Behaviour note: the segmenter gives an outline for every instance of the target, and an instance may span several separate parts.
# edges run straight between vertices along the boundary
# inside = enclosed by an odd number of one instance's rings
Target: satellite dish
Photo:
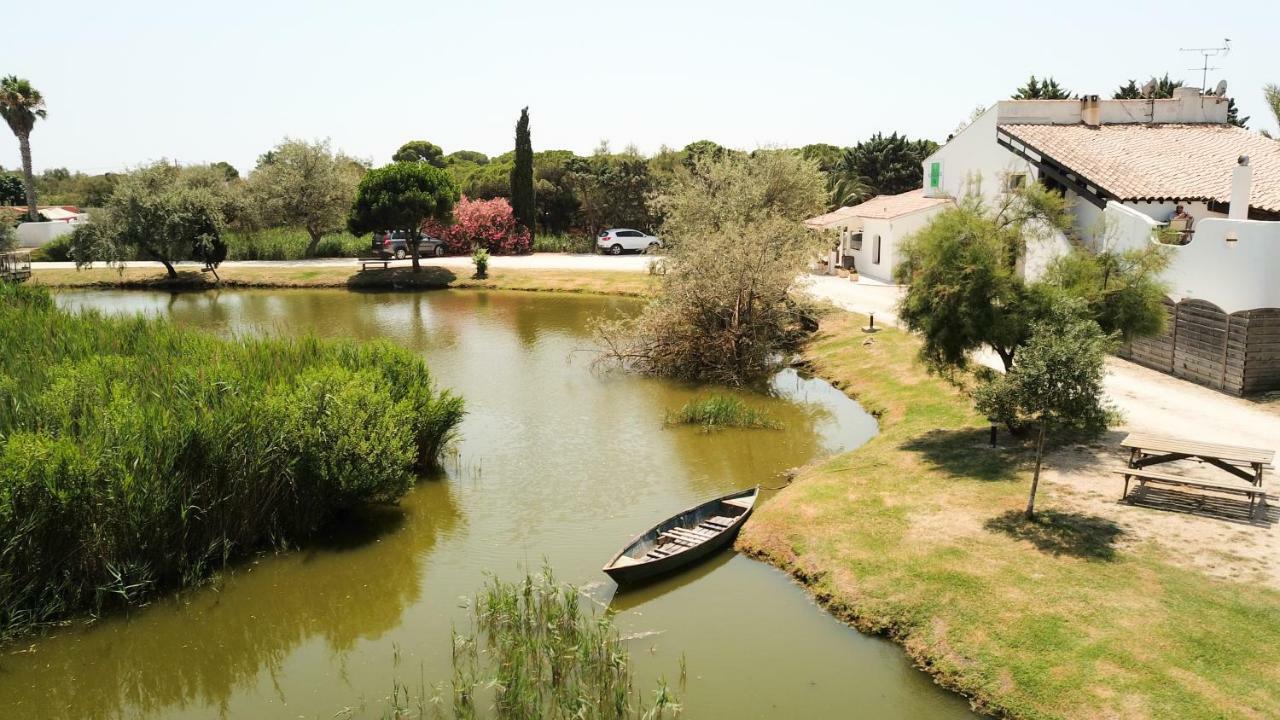
[[[1156,79],[1153,77],[1144,84],[1141,89],[1141,96],[1144,98],[1149,98],[1153,96],[1156,88]]]
[[[1213,94],[1219,97],[1224,97],[1228,87],[1227,82],[1225,79],[1219,81],[1213,92]]]

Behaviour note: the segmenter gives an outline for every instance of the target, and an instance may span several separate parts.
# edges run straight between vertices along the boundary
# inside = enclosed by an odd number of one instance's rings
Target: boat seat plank
[[[736,498],[721,501],[725,504],[746,509],[750,509],[753,505],[754,501],[754,497],[748,497],[744,498]]]

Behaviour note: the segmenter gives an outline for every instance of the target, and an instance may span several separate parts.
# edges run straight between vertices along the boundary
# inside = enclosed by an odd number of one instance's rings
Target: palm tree
[[[28,209],[28,219],[34,222],[38,220],[36,192],[33,172],[29,137],[36,120],[46,118],[46,113],[43,96],[27,80],[11,75],[0,80],[0,113],[19,140]]]
[[[1268,105],[1278,126],[1280,124],[1280,85],[1274,84],[1269,84],[1264,86],[1264,94]]]

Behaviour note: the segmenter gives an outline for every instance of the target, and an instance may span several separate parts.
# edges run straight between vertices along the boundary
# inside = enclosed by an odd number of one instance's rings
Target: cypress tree
[[[529,127],[528,107],[524,107],[516,127],[514,166],[511,173],[511,203],[515,219],[533,235],[535,228],[536,207],[535,202],[533,156]]]

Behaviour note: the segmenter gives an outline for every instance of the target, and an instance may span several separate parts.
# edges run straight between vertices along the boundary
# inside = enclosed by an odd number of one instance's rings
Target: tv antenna
[[[1224,57],[1228,55],[1230,51],[1230,38],[1225,38],[1221,47],[1187,48],[1178,48],[1182,52],[1192,52],[1201,54],[1203,58],[1203,63],[1201,67],[1188,68],[1191,70],[1202,70],[1202,82],[1200,86],[1202,93],[1207,89],[1207,73],[1211,70],[1218,70],[1223,68],[1217,67],[1210,67],[1209,62],[1211,57]]]

